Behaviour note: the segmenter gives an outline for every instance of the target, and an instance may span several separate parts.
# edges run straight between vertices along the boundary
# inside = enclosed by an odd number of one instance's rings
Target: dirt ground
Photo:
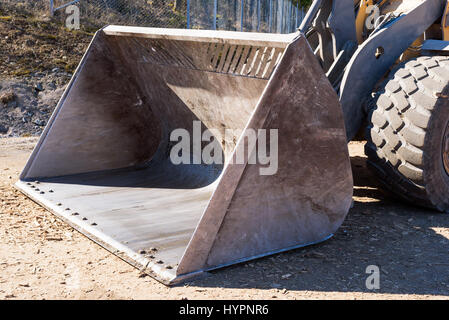
[[[60,72],[55,69],[55,72],[37,73],[32,77],[22,78],[11,78],[3,80],[0,76],[0,138],[10,137],[31,136],[40,135],[62,94],[64,90],[66,83],[70,80],[70,76],[64,72]]]
[[[70,30],[65,27],[61,19],[47,17],[48,12],[42,11],[42,3],[27,1],[22,2],[7,0],[2,0],[0,6],[0,138],[39,135],[45,126],[63,91],[85,51],[95,29],[86,26],[90,24],[83,24],[83,28],[79,30]]]
[[[14,189],[13,184],[36,142],[36,138],[9,138],[0,140],[0,299],[405,299],[447,299],[449,295],[449,216],[407,205],[385,196],[378,188],[374,179],[366,168],[362,142],[350,143],[350,149],[355,178],[354,205],[343,225],[333,238],[322,244],[268,257],[215,271],[204,277],[170,289],[149,277],[142,277],[137,270],[72,229]],[[366,269],[370,264],[380,267],[380,290],[368,290],[364,284],[368,276]]]
[[[71,32],[58,20],[48,18],[35,10],[32,2],[0,1],[0,116],[0,299],[403,299],[448,299],[449,292],[449,216],[403,204],[383,194],[366,168],[362,142],[351,143],[350,148],[355,178],[354,205],[342,227],[333,238],[322,244],[214,271],[205,277],[170,289],[149,277],[144,277],[134,268],[89,240],[28,199],[12,187],[38,138],[28,137],[38,135],[44,127],[93,34],[94,27]],[[366,289],[366,268],[370,265],[377,265],[381,270],[379,291]]]
[[[38,72],[43,72],[57,68],[70,73],[74,71],[92,36],[95,29],[68,30],[61,21],[49,18],[35,8],[32,3],[22,3],[7,1],[1,1],[0,6],[0,62],[0,77],[9,77],[28,76]]]

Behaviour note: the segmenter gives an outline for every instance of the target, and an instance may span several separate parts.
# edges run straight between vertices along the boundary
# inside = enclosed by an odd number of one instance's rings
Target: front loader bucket
[[[306,40],[301,34],[280,35],[108,26],[97,33],[50,120],[17,183],[20,190],[94,241],[163,283],[171,284],[205,271],[326,240],[334,233],[343,221],[351,203],[352,179],[341,108],[337,96],[324,74]],[[212,155],[223,157],[223,162],[203,160],[201,150],[206,150],[207,142],[195,143],[195,137],[209,129],[220,150]],[[173,159],[173,148],[178,148],[178,132],[191,134],[192,140],[185,145],[189,151],[187,161],[177,164]],[[269,161],[250,161],[261,148],[263,128],[269,138]],[[257,144],[249,144],[251,132],[257,132]]]

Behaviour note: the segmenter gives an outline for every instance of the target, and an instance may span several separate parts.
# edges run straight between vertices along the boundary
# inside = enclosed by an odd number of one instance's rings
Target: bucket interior
[[[263,35],[216,32],[190,32],[187,38],[182,29],[161,35],[162,30],[145,28],[122,28],[111,26],[98,33],[68,87],[21,176],[18,186],[30,196],[108,249],[122,251],[124,259],[136,265],[150,264],[172,276],[214,191],[224,164],[172,164],[170,151],[176,143],[169,138],[173,130],[184,129],[190,134],[191,163],[195,159],[193,139],[195,123],[201,125],[201,131],[213,130],[214,136],[220,143],[224,163],[231,154],[239,137],[238,133],[244,129],[291,37],[283,35],[270,35],[270,41]],[[203,140],[201,147],[209,144]]]

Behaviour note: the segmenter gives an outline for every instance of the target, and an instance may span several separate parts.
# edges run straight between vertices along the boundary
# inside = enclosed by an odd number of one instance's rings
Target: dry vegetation
[[[31,8],[18,2],[13,3],[5,1],[0,2],[0,60],[3,62],[0,65],[0,78],[24,76],[34,72],[40,72],[53,69],[57,67],[65,70],[71,73],[75,69],[93,34],[93,29],[83,29],[75,31],[68,30],[61,22],[56,19],[51,19],[41,11],[36,11]]]

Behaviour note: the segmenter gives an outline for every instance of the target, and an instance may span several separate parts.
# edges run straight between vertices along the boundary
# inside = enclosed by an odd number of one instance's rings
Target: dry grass
[[[4,104],[7,104],[9,102],[14,101],[16,97],[14,93],[15,92],[9,91],[0,95],[0,102]]]

